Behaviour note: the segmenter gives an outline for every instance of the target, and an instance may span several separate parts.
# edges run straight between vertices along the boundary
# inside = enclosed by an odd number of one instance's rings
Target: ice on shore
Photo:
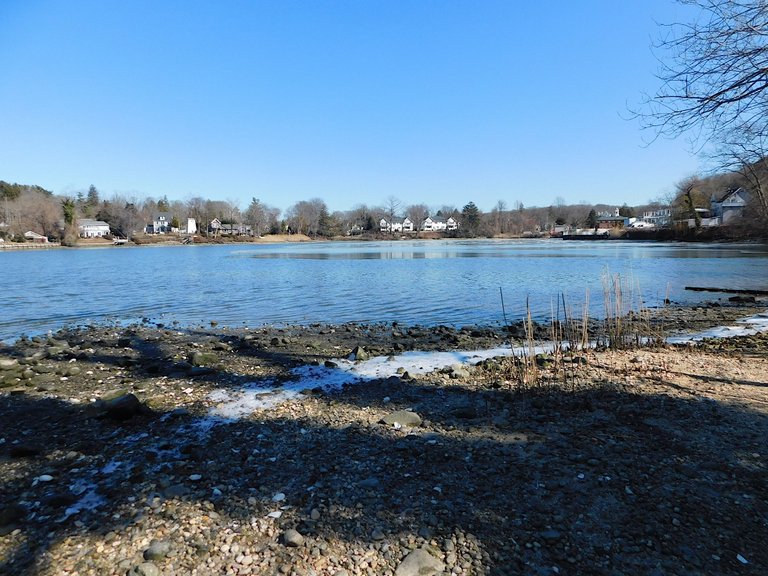
[[[715,327],[693,334],[686,334],[667,338],[667,342],[671,344],[683,344],[694,343],[709,338],[725,338],[743,336],[749,336],[768,331],[768,311],[746,318],[742,319],[731,325]]]
[[[293,379],[277,387],[272,379],[252,383],[236,391],[217,389],[208,396],[215,405],[210,412],[210,416],[227,420],[236,420],[259,410],[270,409],[318,388],[326,392],[339,391],[346,385],[397,376],[404,372],[414,375],[422,375],[457,365],[474,365],[484,360],[496,357],[517,356],[553,352],[553,344],[542,344],[534,347],[532,351],[526,347],[513,347],[507,346],[484,350],[464,351],[433,351],[425,352],[413,351],[390,357],[379,356],[360,362],[343,359],[334,360],[335,367],[306,365],[290,370]],[[717,327],[697,333],[671,337],[666,340],[672,344],[694,343],[706,338],[723,338],[756,334],[768,330],[768,311],[742,320],[734,325]]]

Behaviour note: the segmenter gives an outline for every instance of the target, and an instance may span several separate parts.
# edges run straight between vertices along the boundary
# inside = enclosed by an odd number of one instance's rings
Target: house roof
[[[717,203],[722,203],[732,196],[737,194],[743,197],[746,195],[746,191],[741,187],[731,188],[722,193],[718,196],[713,196],[713,201]]]
[[[78,219],[78,226],[105,226],[109,227],[109,224],[103,221],[92,219],[85,218],[87,219]]]

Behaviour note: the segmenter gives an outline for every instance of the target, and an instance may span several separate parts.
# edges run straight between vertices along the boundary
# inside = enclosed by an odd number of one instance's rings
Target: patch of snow
[[[768,331],[768,311],[750,317],[739,320],[736,324],[711,328],[697,333],[677,336],[667,338],[667,342],[671,344],[688,344],[697,342],[707,338],[725,338],[741,336],[749,336]]]
[[[238,390],[217,389],[211,392],[207,398],[216,404],[209,412],[208,426],[245,417],[258,410],[267,410],[294,399],[315,388],[319,388],[326,392],[338,391],[347,385],[396,376],[405,371],[412,375],[422,375],[457,365],[473,365],[491,358],[550,353],[555,349],[552,343],[538,344],[532,350],[525,346],[511,347],[507,346],[484,350],[462,351],[434,351],[428,352],[412,351],[396,356],[379,356],[360,362],[343,359],[334,359],[335,367],[305,365],[290,370],[293,379],[277,387],[272,379],[253,382]],[[672,344],[692,343],[707,338],[721,338],[756,334],[768,330],[768,311],[739,321],[736,325],[719,327],[694,334],[671,337],[666,340]]]
[[[67,508],[59,522],[63,522],[72,515],[79,514],[82,510],[91,511],[102,505],[106,502],[105,498],[96,492],[97,488],[96,484],[82,479],[78,479],[68,486],[70,490],[75,495],[80,496],[79,500]]]

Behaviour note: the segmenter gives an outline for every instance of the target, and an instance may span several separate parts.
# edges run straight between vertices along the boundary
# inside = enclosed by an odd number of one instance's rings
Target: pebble
[[[171,546],[169,542],[165,541],[153,540],[143,554],[144,560],[159,560],[165,558],[171,550]]]
[[[132,567],[131,567],[126,574],[126,576],[160,576],[160,570],[153,563],[149,562],[145,562]]]
[[[283,540],[284,544],[288,547],[297,547],[301,546],[304,542],[304,538],[297,530],[293,529],[287,529],[283,534]]]

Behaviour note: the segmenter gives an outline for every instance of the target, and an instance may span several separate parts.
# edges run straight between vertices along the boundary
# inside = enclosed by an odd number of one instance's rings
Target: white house
[[[380,223],[380,232],[414,232],[414,223],[407,217],[404,218],[395,218],[391,223],[385,218],[381,218]]]
[[[85,238],[103,237],[111,233],[109,225],[106,222],[93,219],[79,219],[77,223],[79,236]]]
[[[672,212],[671,208],[663,208],[655,210],[643,212],[642,221],[652,224],[657,227],[666,227],[672,224]],[[632,227],[639,227],[635,226]]]
[[[719,197],[713,196],[711,199],[711,211],[713,216],[719,219],[721,224],[726,225],[741,217],[749,200],[749,194],[743,188],[739,187],[740,188],[730,189],[723,193]]]
[[[172,232],[171,221],[172,223],[172,215],[168,212],[161,212],[155,214],[151,223],[147,225],[145,230],[147,234],[162,234]]]
[[[436,216],[434,217],[427,217],[422,227],[423,231],[444,231],[448,229],[448,225],[447,220],[441,217]]]
[[[45,236],[40,234],[33,231],[26,231],[24,235],[25,240],[29,242],[40,243],[48,243],[48,238]]]

